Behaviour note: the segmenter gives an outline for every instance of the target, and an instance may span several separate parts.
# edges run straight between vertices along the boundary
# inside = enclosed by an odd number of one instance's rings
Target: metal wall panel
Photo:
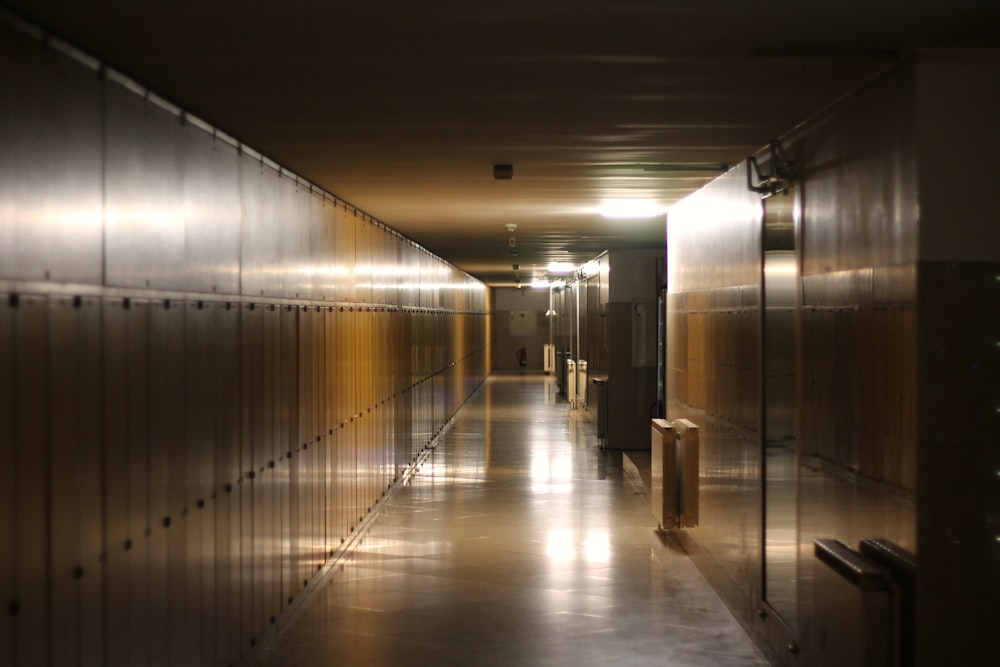
[[[185,289],[204,293],[239,294],[241,209],[240,204],[240,166],[236,148],[193,125],[186,125],[181,129],[184,209],[184,250],[186,265],[184,273]]]
[[[79,411],[75,389],[79,381],[76,361],[78,357],[77,319],[71,297],[49,299],[48,333],[49,413],[51,427],[49,433],[49,496],[47,505],[50,511],[51,530],[48,555],[51,581],[50,622],[53,628],[50,642],[51,658],[56,665],[76,662],[80,633],[78,610],[80,604],[79,589],[76,574],[82,571],[81,526],[75,466],[78,462],[77,426]]]
[[[687,418],[701,428],[701,487],[698,527],[687,531],[722,566],[726,587],[739,593],[728,598],[738,615],[750,619],[760,594],[760,520],[759,507],[760,459],[760,309],[762,208],[757,194],[747,191],[743,165],[672,208],[668,226],[668,419]]]
[[[338,286],[336,300],[343,302],[355,302],[355,287],[356,253],[355,241],[356,235],[356,216],[354,212],[338,205],[336,212],[336,230],[335,234],[336,266],[335,272]]]
[[[13,573],[14,629],[14,666],[49,664],[53,631],[48,618],[48,573],[46,565],[49,546],[46,525],[47,490],[50,483],[48,430],[50,422],[47,398],[49,377],[45,371],[48,360],[48,304],[45,298],[20,296],[14,315],[14,469],[14,504],[15,548]]]
[[[372,285],[374,281],[374,270],[372,258],[372,244],[373,224],[363,217],[357,216],[355,227],[355,273],[356,279],[354,300],[363,303],[372,303]]]
[[[128,601],[130,629],[128,640],[129,664],[141,664],[151,654],[153,622],[163,622],[158,613],[154,618],[154,610],[160,611],[163,603],[162,574],[159,570],[154,574],[153,566],[158,563],[158,553],[152,547],[159,544],[159,538],[152,539],[154,526],[159,527],[159,517],[154,518],[151,492],[152,464],[150,431],[151,391],[150,382],[151,311],[159,305],[145,300],[130,300],[129,304],[121,303],[127,314],[125,352],[127,372],[127,407],[125,411],[128,443],[128,531],[123,540],[122,548],[127,550],[129,560],[128,583],[129,590]]]
[[[178,267],[185,267],[185,221],[182,126],[178,117],[114,82],[108,82],[105,88],[105,260],[107,284],[120,287],[178,289],[186,288],[186,279]]]
[[[313,252],[311,246],[312,229],[315,221],[310,217],[309,192],[307,188],[303,188],[295,178],[286,174],[278,175],[277,197],[282,227],[280,241],[281,252],[278,277],[282,279],[284,286],[281,295],[287,298],[296,298],[309,299],[313,298],[312,287],[315,268],[312,263]]]
[[[42,47],[34,40],[0,24],[0,38],[4,45],[4,57],[0,61],[0,78],[5,82],[0,99],[0,143],[4,148],[4,159],[0,165],[0,278],[102,284],[102,133],[101,96],[93,71]]]
[[[184,528],[180,514],[183,505],[184,425],[184,398],[183,353],[184,311],[182,305],[165,300],[150,304],[149,382],[150,390],[148,484],[150,524],[150,641],[149,652],[157,664],[181,664],[190,654],[189,644],[184,633],[186,580]]]
[[[239,511],[238,496],[231,492],[240,472],[241,346],[233,343],[240,341],[243,310],[235,303],[228,303],[218,312],[213,330],[214,354],[217,360],[215,432],[216,442],[215,478],[211,497],[215,499],[215,560],[207,565],[214,566],[216,635],[215,664],[232,664],[240,656],[238,631],[240,602],[239,593],[240,571],[239,548]]]
[[[14,280],[77,282],[114,287],[107,295],[74,298],[62,285],[49,296],[8,299],[0,316],[0,428],[6,429],[0,461],[10,473],[8,515],[0,510],[1,559],[15,575],[5,581],[13,612],[0,634],[0,648],[18,664],[232,664],[240,660],[381,498],[386,489],[483,377],[485,364],[471,380],[462,373],[471,349],[486,346],[482,324],[453,314],[386,311],[380,306],[464,307],[474,299],[457,286],[467,280],[461,273],[355,211],[333,203],[252,151],[229,143],[113,72],[103,81],[84,67],[18,36],[2,65],[25,95],[0,101],[18,168],[1,180],[0,263]],[[18,132],[43,123],[42,147],[19,143]],[[210,293],[251,296],[259,303],[224,303]],[[346,307],[321,309],[308,300],[341,300]],[[204,293],[206,301],[178,299],[176,291]]]
[[[240,157],[240,197],[242,213],[241,222],[241,294],[251,297],[280,296],[284,294],[280,264],[282,253],[281,238],[284,226],[281,219],[278,192],[279,183],[276,174],[258,158],[245,154]]]
[[[105,498],[104,521],[106,563],[105,568],[107,598],[106,603],[107,633],[113,637],[129,637],[131,628],[129,589],[129,568],[131,547],[129,525],[129,427],[128,311],[124,309],[122,299],[108,299],[103,304],[102,322],[103,330],[103,367],[104,457],[104,494]],[[108,643],[107,666],[112,667],[123,667],[130,664],[128,641]]]
[[[337,283],[336,274],[336,203],[325,197],[314,195],[312,205],[316,222],[316,226],[312,242],[313,258],[315,269],[313,280],[314,298],[323,300],[334,301],[337,297],[336,287]]]
[[[104,632],[105,585],[104,578],[106,572],[104,542],[105,521],[102,491],[106,484],[102,471],[104,426],[101,390],[102,366],[102,312],[100,300],[94,298],[80,298],[74,303],[78,319],[78,357],[76,361],[79,381],[76,387],[78,410],[77,430],[74,436],[77,440],[76,491],[80,517],[81,570],[78,577],[80,632],[79,661],[81,665],[100,667],[106,666]]]
[[[14,573],[16,546],[15,513],[16,488],[15,483],[18,472],[15,468],[14,394],[14,313],[9,294],[0,292],[0,572]],[[7,656],[12,662],[14,654],[15,622],[13,614],[9,614],[0,624],[0,655]],[[13,578],[5,576],[0,579],[0,600],[15,601]]]

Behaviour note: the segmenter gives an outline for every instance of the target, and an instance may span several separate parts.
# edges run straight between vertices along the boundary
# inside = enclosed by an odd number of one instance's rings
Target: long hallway
[[[355,550],[338,565],[261,655],[260,664],[276,667],[426,665],[602,665],[741,666],[768,664],[687,556],[661,539],[645,499],[623,474],[620,454],[599,450],[592,425],[556,397],[554,380],[541,375],[493,375],[460,412],[418,472],[390,498]]]

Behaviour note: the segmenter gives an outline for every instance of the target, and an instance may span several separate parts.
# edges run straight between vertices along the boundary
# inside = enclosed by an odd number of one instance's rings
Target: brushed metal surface
[[[0,61],[0,78],[5,82],[0,100],[0,142],[4,155],[0,169],[0,277],[17,280],[71,282],[100,285],[102,280],[102,133],[101,96],[94,72],[54,53],[45,53],[35,41],[5,24],[0,26],[5,55]]]
[[[104,89],[106,125],[104,140],[105,278],[108,285],[137,288],[182,289],[186,287],[186,278],[176,268],[186,266],[183,140],[183,128],[178,117],[114,82],[108,82]]]
[[[108,636],[130,637],[131,625],[141,623],[141,618],[132,619],[130,613],[129,569],[133,544],[129,528],[130,501],[129,488],[129,444],[128,419],[122,417],[129,414],[128,316],[121,299],[108,299],[103,302],[101,315],[103,348],[99,357],[103,361],[102,375],[103,404],[97,412],[104,418],[104,467],[103,474],[106,509],[104,516],[106,535],[106,615]],[[107,664],[112,667],[123,667],[130,664],[129,642],[123,641],[108,644]]]
[[[4,369],[0,374],[0,571],[14,573],[16,560],[16,534],[15,525],[16,475],[15,460],[14,398],[15,394],[14,373],[14,309],[10,302],[10,295],[0,291],[0,369]],[[9,620],[0,624],[0,650],[4,655],[13,656],[15,625]],[[14,582],[11,576],[0,579],[0,599],[14,600]]]
[[[46,565],[50,547],[47,532],[39,529],[47,523],[47,489],[49,480],[48,395],[49,376],[38,369],[46,368],[48,359],[48,304],[46,298],[20,296],[13,317],[14,350],[13,383],[16,388],[14,396],[14,468],[16,472],[14,488],[14,569],[12,600],[16,601],[17,619],[13,658],[14,665],[48,664],[52,654],[51,643],[54,630],[48,619],[49,572]]]
[[[106,588],[104,578],[107,570],[104,564],[105,545],[104,540],[105,521],[102,515],[105,505],[102,494],[105,483],[102,469],[104,424],[101,389],[102,311],[100,299],[82,296],[73,304],[77,319],[77,347],[79,356],[76,361],[78,382],[74,389],[77,395],[78,407],[77,430],[74,436],[77,441],[76,490],[80,522],[81,576],[78,583],[80,629],[79,660],[82,665],[105,665],[104,616]]]
[[[17,56],[35,64],[15,67],[28,91],[21,102],[4,97],[2,111],[22,132],[34,126],[24,119],[37,111],[51,131],[53,150],[17,157],[18,165],[37,165],[0,184],[5,189],[0,252],[5,279],[50,281],[53,294],[3,301],[0,327],[0,434],[6,433],[0,458],[11,474],[9,516],[0,511],[0,534],[10,533],[0,556],[14,574],[4,594],[18,605],[17,622],[0,630],[0,646],[17,646],[16,664],[228,664],[238,662],[303,591],[324,561],[484,378],[490,362],[484,286],[363,215],[333,202],[250,149],[242,149],[117,74],[102,81],[39,50]],[[23,246],[25,200],[37,205],[30,222],[46,246]],[[88,284],[87,296],[74,298],[69,281]],[[317,302],[339,299],[347,308],[323,309]],[[101,173],[106,174],[106,208],[101,212]]]
[[[283,277],[279,271],[283,229],[278,191],[279,183],[277,176],[270,168],[262,164],[260,159],[244,152],[239,161],[240,197],[242,211],[240,268],[241,293],[247,297],[283,296]]]
[[[154,542],[152,530],[155,521],[152,516],[150,498],[150,463],[151,459],[149,423],[150,409],[150,347],[152,339],[150,329],[152,303],[145,300],[131,299],[126,310],[124,300],[121,305],[126,314],[126,340],[123,352],[125,356],[127,400],[125,411],[128,449],[128,532],[124,539],[130,540],[128,580],[129,584],[128,606],[130,621],[128,652],[130,664],[146,659],[150,653],[154,604],[162,604],[162,599],[154,597],[157,579],[151,574],[153,570],[152,547]]]
[[[241,199],[239,158],[236,149],[228,142],[218,139],[198,127],[188,124],[181,129],[182,154],[185,276],[185,289],[189,291],[238,295],[240,286]]]
[[[356,219],[353,212],[339,205],[336,210],[336,229],[335,244],[336,256],[337,300],[344,302],[351,302],[355,300],[356,249],[355,245],[356,227]]]
[[[761,522],[759,507],[760,471],[760,309],[762,208],[758,196],[746,190],[746,177],[742,165],[672,208],[668,218],[668,269],[667,419],[688,419],[700,426],[701,478],[698,527],[688,531],[722,568],[728,591],[739,591],[728,598],[738,616],[750,618],[760,594]]]

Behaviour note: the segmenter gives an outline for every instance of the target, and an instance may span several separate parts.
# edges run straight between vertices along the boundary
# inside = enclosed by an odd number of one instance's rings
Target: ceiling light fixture
[[[652,199],[632,199],[618,199],[605,202],[598,211],[602,216],[608,218],[648,218],[657,217],[665,213],[665,208]]]
[[[569,262],[565,262],[553,261],[547,265],[547,272],[551,274],[572,274],[575,270],[575,266]]]

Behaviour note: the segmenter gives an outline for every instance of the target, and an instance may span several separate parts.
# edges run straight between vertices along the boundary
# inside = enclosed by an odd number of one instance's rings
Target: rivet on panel
[[[196,503],[197,508],[199,509],[203,509],[205,505],[205,503],[204,499],[198,499]]]
[[[73,568],[72,575],[74,579],[81,579],[84,573],[83,566],[78,565]]]
[[[80,308],[82,305],[82,297],[80,296],[74,296],[73,299],[73,307],[76,308]]]
[[[170,527],[171,523],[171,518],[168,516],[163,518],[162,523],[163,527],[168,528]]]
[[[130,539],[126,539],[123,544],[123,547],[125,551],[130,551],[133,545],[132,540]]]
[[[19,303],[19,294],[10,294],[8,297],[8,306],[12,308],[18,307]]]

